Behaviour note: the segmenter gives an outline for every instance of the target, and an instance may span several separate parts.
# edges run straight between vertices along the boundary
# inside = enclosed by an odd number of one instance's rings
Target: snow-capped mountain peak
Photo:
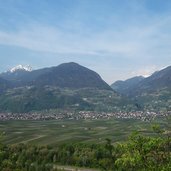
[[[18,65],[14,67],[9,70],[11,73],[15,72],[19,70],[28,71],[28,72],[32,71],[32,67],[29,65],[24,66],[22,65]]]

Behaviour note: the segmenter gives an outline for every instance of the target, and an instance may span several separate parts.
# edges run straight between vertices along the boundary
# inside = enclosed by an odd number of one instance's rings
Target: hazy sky
[[[148,75],[156,70],[160,69],[171,64],[171,0],[0,0],[0,72],[19,64],[30,64],[34,69],[58,65],[64,62],[76,62],[89,68],[94,70],[100,74],[105,81],[111,83],[119,79],[125,79],[137,75]]]

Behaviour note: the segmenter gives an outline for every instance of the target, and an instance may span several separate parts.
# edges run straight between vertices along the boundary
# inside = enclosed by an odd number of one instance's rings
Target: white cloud
[[[56,27],[46,26],[38,24],[31,24],[21,28],[15,32],[8,32],[0,31],[0,44],[7,45],[12,45],[27,48],[31,50],[44,52],[48,52],[68,54],[82,54],[99,55],[122,56],[135,59],[140,58],[150,58],[150,56],[159,55],[158,52],[163,53],[170,50],[171,41],[171,36],[170,32],[164,32],[165,28],[166,30],[169,24],[170,27],[170,17],[164,20],[161,18],[157,19],[149,25],[143,27],[139,27],[129,26],[118,31],[110,29],[106,29],[100,32],[94,33],[85,31],[85,33],[79,32],[75,33],[67,31],[62,30]]]
[[[148,15],[149,18],[145,18],[141,25],[137,24],[132,25],[129,22],[121,27],[116,29],[114,25],[96,32],[85,28],[79,28],[79,24],[75,24],[74,28],[77,31],[70,31],[72,25],[72,21],[69,22],[71,25],[64,30],[58,27],[33,22],[28,25],[21,26],[17,31],[4,31],[0,30],[0,45],[8,45],[22,47],[34,51],[52,53],[57,53],[80,57],[85,59],[86,55],[96,58],[94,62],[92,62],[89,57],[89,63],[87,66],[91,63],[97,71],[110,83],[117,79],[125,79],[137,75],[149,76],[151,74],[155,71],[161,68],[162,65],[165,65],[171,61],[167,60],[171,58],[171,22],[170,16],[163,16],[150,18]],[[114,58],[122,58],[118,63],[126,59],[138,66],[133,68],[127,64],[126,69],[120,66],[114,64]],[[95,67],[100,64],[101,68]],[[160,64],[160,61],[166,61]],[[118,67],[117,71],[114,67]],[[113,60],[112,64],[109,63]],[[96,60],[98,56],[99,60]],[[106,61],[110,59],[111,61]]]
[[[156,71],[162,69],[154,65],[151,66],[148,66],[141,68],[136,71],[132,71],[131,74],[133,76],[141,76],[148,77]]]

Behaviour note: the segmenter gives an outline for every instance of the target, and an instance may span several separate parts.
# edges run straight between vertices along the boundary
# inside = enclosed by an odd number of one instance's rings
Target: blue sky
[[[171,0],[28,0],[0,0],[0,72],[7,70],[12,67],[19,64],[30,64],[34,69],[58,65],[64,62],[76,62],[98,72],[106,82],[111,83],[119,79],[126,79],[138,75],[143,75],[147,76],[155,71],[167,66],[171,64]]]

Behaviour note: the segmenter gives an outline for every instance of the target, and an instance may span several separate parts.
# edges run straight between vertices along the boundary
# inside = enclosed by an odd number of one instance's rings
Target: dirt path
[[[94,169],[80,168],[69,166],[61,166],[55,165],[54,168],[61,169],[63,169],[65,171],[99,171],[101,170]]]
[[[34,138],[31,138],[27,140],[21,141],[21,143],[26,143],[30,141],[36,140],[45,136],[46,135],[40,135]]]

